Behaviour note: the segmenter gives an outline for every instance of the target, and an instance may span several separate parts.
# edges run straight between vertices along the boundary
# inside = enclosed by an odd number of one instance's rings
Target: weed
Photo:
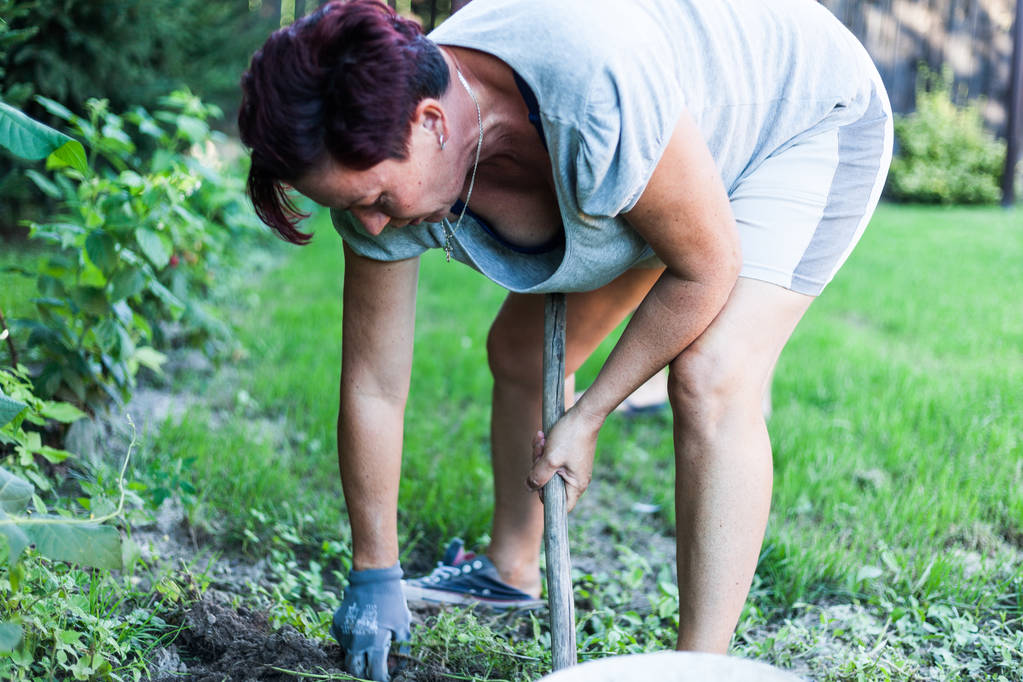
[[[413,649],[421,665],[443,671],[444,677],[471,680],[503,680],[510,682],[536,680],[550,667],[549,635],[535,615],[526,616],[524,637],[520,634],[505,616],[479,613],[470,610],[452,609],[427,618],[413,633]]]

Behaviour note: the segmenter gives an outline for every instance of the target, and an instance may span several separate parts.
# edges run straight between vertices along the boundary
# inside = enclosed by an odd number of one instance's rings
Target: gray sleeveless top
[[[591,291],[653,256],[652,250],[622,216],[638,201],[684,109],[696,119],[728,190],[771,154],[789,147],[796,139],[853,122],[863,114],[869,101],[873,66],[861,45],[825,8],[809,0],[474,0],[429,35],[436,43],[485,51],[507,63],[528,85],[538,99],[540,120],[550,155],[565,234],[564,244],[542,253],[523,253],[504,243],[467,214],[453,240],[453,256],[512,292]],[[333,211],[335,229],[355,252],[376,260],[401,260],[444,245],[444,223],[388,228],[374,238],[349,213]]]

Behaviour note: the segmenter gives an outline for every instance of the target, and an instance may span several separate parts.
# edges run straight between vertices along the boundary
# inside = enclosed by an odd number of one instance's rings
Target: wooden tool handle
[[[548,598],[550,618],[553,669],[558,670],[577,664],[575,633],[574,602],[571,577],[571,564],[567,526],[567,503],[565,483],[560,475],[554,475],[544,487],[544,534]],[[566,307],[564,294],[555,293],[545,296],[542,429],[546,435],[563,413],[565,401],[565,315]]]

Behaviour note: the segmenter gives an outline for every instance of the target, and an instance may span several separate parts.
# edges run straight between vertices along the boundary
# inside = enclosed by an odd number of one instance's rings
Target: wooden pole
[[[571,563],[567,530],[567,512],[565,482],[557,473],[544,487],[544,536],[553,669],[558,670],[575,665],[577,661],[576,654],[574,604],[571,576]],[[543,385],[542,428],[546,435],[564,412],[565,360],[565,294],[556,293],[545,296],[543,371]]]
[[[282,28],[290,25],[295,21],[295,0],[281,0],[281,14],[280,25]]]
[[[1023,134],[1023,82],[1023,0],[1017,0],[1013,33],[1013,52],[1008,101],[1008,117],[1006,133],[1007,140],[1006,159],[1002,180],[1002,205],[1008,207],[1015,203],[1015,171],[1020,154],[1021,138]]]

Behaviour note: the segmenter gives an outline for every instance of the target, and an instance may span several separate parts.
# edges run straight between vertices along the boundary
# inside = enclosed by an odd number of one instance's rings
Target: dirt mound
[[[339,646],[306,639],[289,625],[273,632],[264,615],[242,607],[236,609],[208,594],[184,614],[181,623],[183,627],[173,646],[174,650],[165,652],[152,677],[158,682],[189,680],[196,682],[249,681],[277,681],[301,679],[296,673],[342,677],[341,652]]]
[[[290,625],[272,631],[265,615],[247,608],[230,606],[228,593],[210,590],[174,623],[182,628],[174,643],[150,653],[150,674],[153,682],[279,682],[307,679],[332,680],[352,680],[342,669],[343,657],[340,647],[334,643],[307,639]],[[393,662],[398,665],[392,672],[392,682],[439,682],[452,679],[441,667],[407,656]],[[422,614],[417,614],[413,620],[421,622]]]

